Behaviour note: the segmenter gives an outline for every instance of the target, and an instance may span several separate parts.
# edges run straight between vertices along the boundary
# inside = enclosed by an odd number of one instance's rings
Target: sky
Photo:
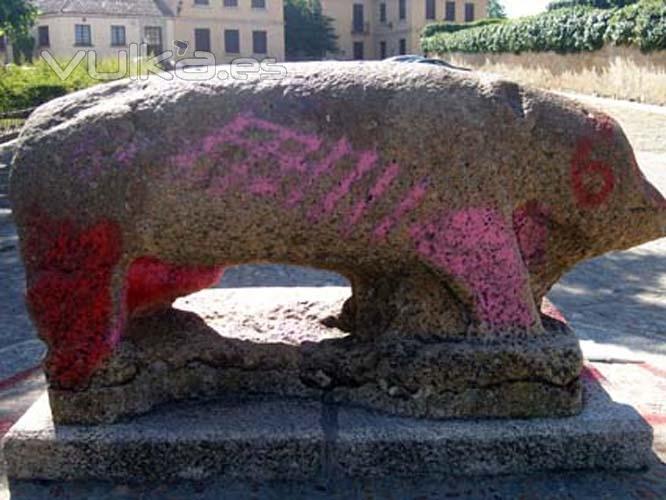
[[[503,4],[505,5],[507,13],[509,17],[520,17],[522,16],[536,14],[545,10],[545,8],[549,2],[549,0],[503,0]]]

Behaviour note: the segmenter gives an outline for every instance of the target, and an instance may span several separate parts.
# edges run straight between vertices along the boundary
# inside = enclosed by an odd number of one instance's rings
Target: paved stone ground
[[[614,399],[634,405],[655,430],[655,452],[666,461],[666,238],[625,252],[613,253],[580,265],[561,280],[551,292],[550,298],[567,316],[582,341],[590,372],[600,379]],[[430,484],[419,483],[398,485],[390,481],[337,485],[335,498],[619,498],[666,498],[666,466],[661,464],[642,474],[571,474],[474,480],[454,480]],[[43,356],[44,348],[36,338],[23,304],[24,278],[17,250],[17,240],[10,213],[0,198],[0,432],[1,436],[44,388],[43,376],[33,368]],[[638,154],[639,163],[648,177],[666,194],[666,108],[583,96],[573,96],[602,108],[621,122]],[[14,498],[125,498],[129,497],[156,498],[247,498],[247,485],[233,485],[222,494],[218,484],[138,485],[81,484],[21,485],[14,493]],[[271,286],[337,286],[346,284],[345,280],[334,274],[293,267],[262,265],[236,268],[228,271],[219,287]],[[252,488],[254,498],[322,498],[328,485],[314,485],[308,491],[287,485],[258,485]],[[8,495],[0,464],[0,500]],[[0,164],[0,189],[7,170]]]

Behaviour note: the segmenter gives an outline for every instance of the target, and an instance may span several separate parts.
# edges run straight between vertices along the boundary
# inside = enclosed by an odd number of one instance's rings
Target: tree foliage
[[[34,45],[34,40],[30,33],[37,14],[36,8],[26,0],[2,0],[0,3],[0,35],[5,35],[12,43],[14,47],[15,59],[19,62],[24,57],[29,60],[32,58],[32,52]]]
[[[488,17],[495,19],[503,19],[507,18],[505,8],[501,0],[489,0],[488,7]]]
[[[429,53],[459,52],[478,53],[512,53],[552,51],[560,53],[570,53],[598,50],[608,43],[616,45],[631,45],[639,47],[643,51],[666,50],[666,2],[662,0],[643,0],[623,8],[607,9],[596,9],[582,6],[555,10],[536,16],[478,27],[452,33],[439,33],[422,40],[422,48]]]
[[[285,0],[284,12],[285,22],[285,39],[287,60],[321,59],[328,53],[338,53],[337,38],[333,24],[333,18],[323,15],[320,0]]]
[[[33,26],[37,13],[36,8],[26,0],[3,0],[0,3],[0,31],[13,39],[18,36],[27,34]]]

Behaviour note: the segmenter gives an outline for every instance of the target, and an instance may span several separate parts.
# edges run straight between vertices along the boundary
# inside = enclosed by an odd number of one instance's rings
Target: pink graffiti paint
[[[127,274],[126,290],[126,300],[127,308],[130,314],[144,313],[157,309],[170,306],[175,299],[209,287],[218,282],[222,276],[224,270],[220,267],[192,266],[169,264],[153,257],[146,256],[134,260],[131,264]]]
[[[549,229],[548,224],[550,211],[544,204],[536,200],[531,200],[516,209],[513,215],[513,221],[514,231],[516,235],[523,259],[530,270],[535,270],[544,265],[546,261],[548,246]]]
[[[444,215],[430,223],[413,225],[410,232],[416,250],[430,262],[458,280],[472,296],[478,319],[492,328],[500,329],[513,327],[526,328],[533,326],[534,320],[528,297],[528,277],[509,225],[497,211],[489,208],[471,208]]]
[[[615,179],[612,168],[605,163],[592,158],[594,143],[590,137],[584,137],[578,141],[574,155],[571,162],[571,182],[576,201],[581,208],[592,209],[600,206],[608,199],[615,186]]]
[[[133,142],[128,145],[118,148],[114,154],[113,153],[113,158],[115,162],[125,165],[129,165],[136,157],[138,153],[139,149],[136,143]]]
[[[351,168],[346,168],[340,179],[313,205],[305,209],[308,221],[315,222],[334,212],[344,198],[349,197],[358,182],[378,167],[380,155],[374,150],[354,150],[348,139],[343,137],[334,142],[329,142],[313,134],[306,134],[245,114],[239,114],[222,128],[206,136],[198,146],[176,156],[172,161],[176,179],[191,183],[207,182],[205,190],[210,195],[220,196],[233,189],[259,196],[275,197],[285,208],[293,209],[302,205],[304,199],[319,188],[322,177],[332,175],[341,162],[347,162]],[[400,167],[396,164],[389,164],[363,198],[354,203],[345,217],[341,231],[347,236],[366,214],[368,209],[382,197],[399,175]],[[420,204],[427,192],[427,180],[424,179],[411,189],[394,210],[374,230],[374,239],[384,239],[405,215]],[[275,164],[274,173],[252,175],[254,164]],[[288,189],[284,186],[289,179],[293,181]],[[299,175],[289,178],[290,173]]]
[[[345,158],[353,153],[351,145],[346,138],[340,138],[332,147],[325,157],[319,161],[315,161],[311,169],[308,170],[306,180],[298,186],[293,188],[286,201],[286,207],[291,208],[296,206],[304,199],[307,189],[311,188],[318,181],[322,175],[329,173],[333,168],[337,164]]]
[[[315,221],[319,219],[322,215],[327,215],[333,211],[341,199],[349,194],[353,185],[362,178],[376,166],[378,159],[377,152],[365,151],[358,154],[358,158],[354,169],[350,172],[329,192],[325,196],[322,203],[312,208],[309,214],[309,219]]]
[[[251,180],[249,187],[249,192],[256,195],[267,196],[275,196],[278,191],[278,185],[275,179],[267,177],[258,177]]]
[[[369,191],[367,198],[359,201],[354,207],[348,217],[346,223],[348,229],[355,226],[362,218],[370,206],[379,201],[397,177],[400,171],[399,165],[395,163],[391,163],[383,172],[379,178]]]
[[[425,197],[428,190],[428,179],[423,179],[411,189],[391,214],[385,217],[373,230],[373,239],[381,241],[386,239],[389,234],[404,216],[411,211],[418,207]]]

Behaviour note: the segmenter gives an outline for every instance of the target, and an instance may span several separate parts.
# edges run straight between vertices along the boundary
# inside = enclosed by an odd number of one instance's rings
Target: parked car
[[[410,63],[428,64],[438,66],[445,67],[449,69],[460,71],[464,71],[468,72],[472,70],[468,68],[459,67],[451,64],[441,59],[431,58],[427,58],[422,56],[416,55],[401,55],[388,58],[383,61],[387,62]]]

